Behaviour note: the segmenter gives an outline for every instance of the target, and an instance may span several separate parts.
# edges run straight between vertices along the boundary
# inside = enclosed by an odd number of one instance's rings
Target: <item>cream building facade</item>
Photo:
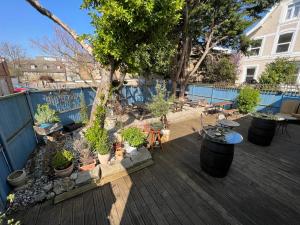
[[[243,56],[240,65],[240,74],[237,81],[238,83],[249,82],[254,80],[258,81],[261,74],[264,71],[267,64],[273,61],[278,57],[287,57],[291,60],[295,60],[298,66],[297,77],[297,84],[300,84],[300,10],[300,0],[283,0],[272,8],[259,23],[247,32],[247,36],[256,41],[254,45],[250,47],[251,56]]]

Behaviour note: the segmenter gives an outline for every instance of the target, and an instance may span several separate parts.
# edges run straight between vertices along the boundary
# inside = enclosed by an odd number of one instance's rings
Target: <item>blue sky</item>
[[[31,57],[42,54],[37,49],[31,48],[30,39],[36,39],[44,37],[42,36],[47,36],[51,37],[53,34],[54,23],[44,16],[41,15],[24,0],[1,0],[0,15],[0,42],[7,41],[22,45]],[[41,4],[47,8],[80,34],[85,33],[91,33],[93,29],[90,23],[90,19],[86,11],[80,9],[80,7],[82,0],[40,0]]]

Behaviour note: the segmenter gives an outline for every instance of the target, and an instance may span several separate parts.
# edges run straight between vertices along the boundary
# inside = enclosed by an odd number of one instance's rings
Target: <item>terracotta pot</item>
[[[73,171],[74,167],[73,161],[72,164],[68,167],[64,169],[61,170],[57,169],[54,168],[55,175],[58,177],[66,177],[71,175]]]
[[[79,166],[79,170],[82,171],[89,171],[95,168],[96,164],[96,160],[93,160],[93,163],[87,164],[88,165],[83,165]]]
[[[7,179],[8,183],[14,187],[18,187],[24,185],[26,181],[26,172],[23,170],[17,170],[13,172],[7,177]]]
[[[111,154],[107,154],[103,155],[98,154],[98,158],[101,165],[102,164],[107,165],[109,161],[110,155]]]
[[[168,129],[163,129],[162,131],[161,129],[162,139],[161,137],[162,142],[168,142],[170,138],[170,130]]]

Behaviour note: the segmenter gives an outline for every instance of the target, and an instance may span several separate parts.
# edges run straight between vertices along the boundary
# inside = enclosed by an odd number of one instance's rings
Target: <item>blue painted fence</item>
[[[208,103],[214,103],[224,101],[231,101],[236,102],[236,98],[238,97],[239,93],[239,89],[235,88],[219,88],[211,86],[203,85],[189,85],[188,90],[188,98],[194,100],[201,98],[206,99]],[[269,91],[265,91],[260,93],[260,99],[261,99],[259,104],[256,108],[257,111],[271,111],[275,113],[279,112],[282,102],[291,99],[295,99],[300,101],[300,97],[299,94],[291,93],[282,93]]]

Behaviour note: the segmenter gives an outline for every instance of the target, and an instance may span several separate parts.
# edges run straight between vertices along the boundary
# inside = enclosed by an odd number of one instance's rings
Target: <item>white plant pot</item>
[[[110,154],[109,153],[104,155],[98,154],[98,157],[100,164],[106,165],[110,163],[109,162]]]
[[[165,142],[169,141],[170,137],[170,130],[168,129],[162,129],[161,132],[162,137],[162,141]]]
[[[18,187],[24,185],[26,181],[26,174],[25,170],[17,170],[13,172],[7,177],[7,179],[8,183],[14,187]]]

